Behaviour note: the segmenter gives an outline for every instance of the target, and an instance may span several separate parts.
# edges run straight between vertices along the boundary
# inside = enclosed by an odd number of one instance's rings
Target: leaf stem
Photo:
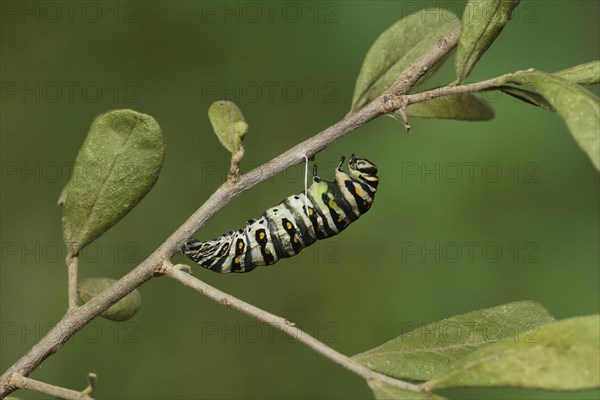
[[[76,255],[71,257],[70,261],[67,267],[68,273],[68,312],[72,311],[78,307],[78,256]]]
[[[244,157],[245,151],[243,146],[240,147],[236,152],[232,154],[231,159],[230,165],[230,169],[228,173],[228,181],[231,183],[236,183],[239,178],[240,174],[239,165]]]

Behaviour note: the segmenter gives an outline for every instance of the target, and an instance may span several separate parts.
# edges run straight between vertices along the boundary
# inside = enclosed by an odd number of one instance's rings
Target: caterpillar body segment
[[[243,228],[227,233],[216,239],[204,242],[192,238],[181,246],[181,250],[184,255],[206,268],[218,273],[239,272],[249,272],[258,266],[275,264],[279,259],[292,257],[318,240],[336,235],[370,209],[378,186],[377,168],[371,161],[351,155],[348,164],[349,175],[341,168],[345,159],[343,156],[336,170],[334,181],[326,181],[317,176],[316,164],[313,171],[313,181],[306,193],[301,193],[289,196],[277,205],[268,209],[256,220],[249,220]]]

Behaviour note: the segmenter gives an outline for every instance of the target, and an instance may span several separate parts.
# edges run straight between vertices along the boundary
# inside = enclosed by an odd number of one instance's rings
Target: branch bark
[[[94,400],[85,391],[81,392],[53,385],[26,377],[18,373],[16,373],[11,376],[9,383],[16,388],[30,390],[49,395],[60,399],[71,400]]]
[[[59,350],[74,334],[102,312],[153,277],[164,273],[163,263],[169,260],[178,251],[181,244],[201,228],[207,221],[232,200],[245,191],[291,167],[303,161],[305,156],[311,157],[338,139],[379,116],[399,109],[407,98],[406,94],[425,72],[448,54],[457,45],[459,33],[457,29],[442,39],[431,49],[399,76],[392,88],[383,95],[314,136],[259,167],[241,176],[233,182],[226,182],[213,193],[204,204],[157,249],[139,265],[107,289],[80,307],[71,308],[53,328],[20,359],[7,370],[0,378],[0,399],[17,389],[11,382],[15,376],[26,376],[34,370],[48,357]],[[304,338],[303,342],[319,352],[365,378],[383,380],[389,378],[348,362],[348,358],[331,349],[322,347],[311,341],[311,337],[298,329],[285,328]],[[268,315],[272,318],[280,318],[255,308],[253,315]],[[411,102],[426,101],[414,96]],[[404,382],[405,388],[415,386]],[[195,280],[193,285],[199,285],[200,280]]]
[[[440,97],[457,94],[477,92],[481,92],[495,88],[496,88],[500,85],[496,82],[502,77],[498,77],[471,84],[456,86],[447,86],[423,92],[421,92],[404,96],[406,100],[406,106]]]

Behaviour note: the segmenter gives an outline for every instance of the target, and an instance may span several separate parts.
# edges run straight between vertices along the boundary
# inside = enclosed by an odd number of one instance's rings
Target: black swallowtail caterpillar
[[[292,257],[318,240],[336,235],[370,209],[378,184],[377,167],[369,161],[352,155],[348,163],[349,175],[341,169],[345,158],[341,158],[335,173],[335,182],[325,181],[318,177],[316,164],[313,169],[313,182],[306,192],[289,196],[279,204],[265,211],[258,220],[249,220],[244,228],[224,234],[220,238],[205,242],[191,239],[182,245],[181,250],[184,255],[206,268],[219,273],[252,271],[256,266],[273,264],[283,258]]]

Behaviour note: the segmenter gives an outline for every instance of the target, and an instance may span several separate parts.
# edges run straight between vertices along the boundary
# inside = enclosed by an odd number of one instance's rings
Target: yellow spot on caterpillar
[[[330,199],[328,203],[328,206],[333,209],[338,207],[337,206],[337,205],[333,199]]]
[[[226,243],[223,247],[224,251],[228,250],[229,249],[229,245],[227,244]]]
[[[343,219],[342,215],[339,215],[338,218],[338,222],[344,221],[343,220]]]
[[[239,249],[243,249],[244,247],[244,243],[242,242],[240,242],[238,246]]]
[[[361,195],[362,191],[360,187],[356,186],[355,187],[355,192],[357,195]]]
[[[311,208],[309,208],[308,213],[309,216],[312,216],[314,213],[313,209]]]
[[[259,237],[260,239],[264,239],[265,238],[265,234],[264,232],[260,232]]]
[[[297,237],[294,237],[293,239],[294,243],[298,243],[299,242]]]
[[[376,181],[380,180],[378,178],[378,177],[375,176],[371,178],[371,180]]]
[[[239,258],[237,257],[235,257],[233,261],[235,262],[233,263],[237,265],[240,264]]]
[[[271,254],[270,249],[269,248],[265,248],[265,254]]]

